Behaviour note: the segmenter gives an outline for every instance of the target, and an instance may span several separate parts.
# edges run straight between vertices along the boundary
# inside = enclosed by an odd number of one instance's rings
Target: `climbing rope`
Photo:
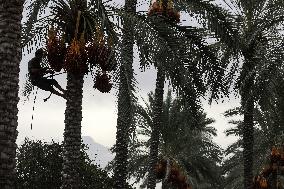
[[[33,103],[32,118],[30,127],[32,131],[33,125],[32,125],[33,123],[34,116],[35,104],[38,92],[38,87],[37,87],[35,92],[34,93],[35,95]],[[50,78],[51,76],[52,80],[55,75],[60,75],[64,73],[67,73],[65,72],[61,72],[63,73],[52,74],[48,76],[44,76],[47,78]],[[45,103],[50,97],[51,97],[52,93],[50,93],[50,94],[47,98],[43,99]]]
[[[57,75],[60,75],[68,72],[61,72],[59,73],[53,74],[46,76],[43,77],[48,78],[52,78]]]
[[[31,124],[31,131],[32,129],[32,124],[34,117],[35,103],[37,95],[38,90],[38,86],[35,93],[35,95],[33,105],[32,119]]]

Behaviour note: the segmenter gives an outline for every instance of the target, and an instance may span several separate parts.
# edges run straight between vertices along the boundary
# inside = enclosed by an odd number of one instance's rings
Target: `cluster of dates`
[[[253,189],[267,189],[268,187],[268,183],[267,179],[263,176],[261,175],[259,175],[255,177],[253,182],[254,184],[254,185]]]
[[[89,72],[89,65],[91,69],[98,65],[102,69],[102,74],[97,73],[96,79],[94,87],[103,93],[110,92],[112,85],[110,82],[110,76],[106,73],[115,70],[115,65],[112,63],[114,58],[112,51],[112,47],[104,43],[102,39],[98,40],[95,36],[93,42],[86,43],[84,37],[84,33],[82,33],[80,39],[74,38],[71,43],[67,47],[64,41],[52,27],[48,34],[47,46],[48,60],[50,68],[57,72],[59,72],[63,69],[68,72],[77,75],[83,75]]]
[[[272,164],[274,164],[278,162],[280,166],[284,166],[284,146],[282,147],[278,147],[278,148],[274,146],[273,146],[271,151],[270,160]]]
[[[85,45],[84,37],[82,34],[80,38],[78,41],[75,37],[72,41],[67,51],[64,61],[64,69],[68,72],[72,73],[75,75],[86,74],[88,71],[88,66],[87,61],[88,59],[86,50]]]
[[[107,93],[111,90],[112,86],[110,82],[111,77],[106,73],[116,69],[115,64],[113,64],[114,55],[112,52],[111,44],[105,45],[104,41],[102,37],[96,37],[98,38],[94,38],[94,40],[87,48],[88,55],[91,68],[94,68],[98,64],[102,71],[102,73],[97,73],[96,77],[95,78],[95,83],[94,88],[98,89],[99,91],[103,93]]]
[[[158,2],[155,0],[154,0],[151,5],[148,12],[148,16],[157,15],[161,15],[166,16],[170,20],[178,23],[179,21],[180,23],[180,12],[174,9],[172,0],[168,0],[167,2],[167,6],[165,8],[163,5],[163,0],[159,0],[159,2]]]
[[[253,182],[254,186],[253,189],[268,189],[269,187],[268,179],[267,179],[271,174],[278,175],[284,175],[284,146],[282,147],[277,147],[273,146],[271,150],[270,159],[270,163],[264,167],[259,175],[255,176]],[[278,187],[279,189],[281,184],[282,185],[284,184],[278,181],[277,182]]]
[[[167,164],[169,163],[167,160],[163,159],[162,159],[156,164],[155,169],[155,171],[157,179],[163,179],[166,177],[167,181],[179,189],[191,189],[190,185],[187,182],[187,178],[177,165],[177,164],[171,161],[170,161],[170,165]],[[170,170],[167,170],[168,169]]]
[[[56,32],[54,28],[51,28],[48,33],[48,35],[47,46],[46,44],[48,54],[47,55],[48,61],[51,68],[52,69],[57,72],[60,72],[63,67],[64,62],[62,61],[65,59],[65,55],[67,51],[67,50],[63,37],[61,37],[59,36],[57,30]]]

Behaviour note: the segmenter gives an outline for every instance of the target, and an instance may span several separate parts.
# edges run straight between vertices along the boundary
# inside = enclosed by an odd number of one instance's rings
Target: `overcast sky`
[[[42,102],[50,93],[39,89],[37,94],[34,113],[33,110],[33,103],[35,95],[30,95],[30,100],[23,104],[23,100],[22,96],[18,107],[19,111],[18,132],[19,130],[18,141],[19,144],[26,136],[32,139],[42,139],[49,141],[52,139],[59,141],[63,141],[64,123],[64,113],[66,105],[66,101],[63,99],[54,95],[46,102]],[[108,147],[111,147],[115,142],[117,114],[115,91],[113,89],[110,94],[105,94],[93,89],[93,83],[92,79],[90,75],[85,76],[83,94],[83,106],[82,135],[85,136],[91,136],[95,141]],[[203,101],[203,107],[208,116],[215,119],[217,121],[213,125],[218,131],[218,137],[213,139],[224,148],[226,146],[234,140],[234,138],[225,138],[223,131],[230,127],[222,114],[224,111],[234,107],[239,106],[239,99],[231,99],[219,104],[213,103],[210,107],[206,101]],[[142,72],[139,69],[139,61],[137,57],[137,52],[135,49],[135,58],[134,67],[139,90],[137,96],[147,97],[147,93],[154,90],[155,86],[156,72],[153,68]],[[20,93],[23,88],[27,71],[27,63],[34,55],[34,51],[31,54],[23,56],[20,68],[21,68],[20,77]],[[55,78],[63,88],[66,88],[66,74],[59,75],[55,77]],[[148,4],[141,0],[138,1],[138,10],[147,10]],[[33,125],[32,131],[30,127],[32,121],[32,115],[34,116]],[[182,20],[188,19],[188,15],[182,15]],[[116,3],[122,5],[123,1],[116,1]],[[183,21],[183,25],[189,22]]]

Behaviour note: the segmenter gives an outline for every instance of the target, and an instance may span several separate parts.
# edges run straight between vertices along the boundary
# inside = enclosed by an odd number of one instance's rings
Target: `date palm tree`
[[[189,69],[179,70],[175,73],[183,76],[187,81],[191,81],[192,83],[182,86],[186,88],[187,86],[187,94],[191,98],[185,97],[188,101],[193,115],[196,115],[196,110],[198,107],[198,98],[203,95],[210,88],[207,86],[212,86],[211,90],[214,94],[215,91],[222,90],[223,85],[221,79],[223,74],[222,71],[222,66],[216,57],[212,48],[206,45],[202,39],[202,33],[195,28],[190,33],[187,27],[177,25],[174,21],[170,20],[170,15],[163,15],[161,20],[161,14],[159,17],[151,16],[154,27],[159,32],[159,36],[164,38],[170,48],[175,49],[174,53],[178,55],[182,59],[183,65],[187,64]],[[157,63],[157,74],[155,94],[155,104],[153,108],[154,117],[153,118],[153,125],[150,139],[151,143],[150,150],[148,179],[147,188],[155,188],[156,182],[155,166],[158,159],[159,137],[160,133],[163,96],[163,91],[165,79],[165,66],[158,62],[162,62],[160,57],[170,57],[167,59],[172,59],[176,62],[175,55],[171,57],[163,55],[156,59]],[[165,0],[157,2],[165,9],[169,8],[171,2]],[[180,33],[184,32],[184,36],[180,37],[174,34],[169,30],[167,25],[176,28],[176,33]],[[218,82],[208,82],[208,75],[215,75]],[[195,46],[196,49],[186,47],[186,42],[189,42]],[[197,50],[203,52],[202,56],[198,57],[194,56]],[[179,78],[171,76],[171,81]],[[185,81],[180,80],[181,83]],[[215,64],[215,67],[211,66]],[[193,116],[192,119],[196,119]]]
[[[148,17],[144,14],[139,13],[127,12],[117,11],[123,18],[125,23],[127,22],[132,28],[133,36],[138,48],[140,59],[140,64],[142,68],[151,64],[157,68],[157,98],[159,98],[156,109],[156,125],[159,126],[159,116],[163,99],[163,83],[165,78],[169,79],[177,92],[185,98],[186,103],[191,105],[190,111],[195,112],[199,105],[198,104],[197,96],[200,96],[205,93],[207,86],[212,92],[212,96],[216,97],[216,91],[224,90],[222,81],[223,71],[224,69],[222,63],[218,61],[217,56],[213,49],[204,42],[201,30],[195,28],[184,26],[180,26],[167,21],[168,19],[164,17]],[[129,119],[133,117],[135,98],[131,91],[135,86],[128,86],[128,92],[125,88],[121,95],[133,97],[131,101],[122,100],[121,105],[121,112],[128,112],[124,115]],[[120,148],[117,146],[123,144],[118,142],[127,136],[130,136],[129,130],[132,129],[130,123],[124,127],[119,140],[117,131],[117,141],[114,150],[117,154],[119,149],[123,150],[119,154],[125,154],[124,159],[124,163],[127,157],[127,145],[125,141],[124,146]],[[127,74],[129,84],[134,84],[136,79],[132,77],[131,70]],[[153,132],[154,137],[152,150],[155,151],[157,147],[156,137],[160,134]],[[149,168],[153,170],[157,156],[153,151],[153,159]],[[119,182],[123,183],[126,173],[114,170],[115,174],[117,172],[122,179]],[[122,165],[123,158],[116,158],[115,166]],[[126,60],[132,55],[132,51],[128,51],[130,55]],[[118,116],[118,125],[120,120]],[[215,78],[213,80],[208,78]],[[129,123],[133,122],[129,120]]]
[[[129,20],[123,19],[122,51],[121,52],[124,59],[124,63],[121,67],[120,75],[119,80],[118,103],[117,131],[116,134],[116,146],[115,150],[116,154],[115,156],[114,179],[114,189],[126,188],[127,184],[127,171],[128,161],[127,163],[128,156],[129,132],[132,120],[133,108],[132,104],[135,100],[132,92],[133,89],[129,89],[129,86],[133,86],[134,79],[133,66],[133,52],[134,36],[133,29]],[[136,14],[136,0],[125,0],[125,4],[124,8],[127,13],[132,14]]]
[[[0,188],[7,189],[14,189],[15,167],[16,160],[15,159],[17,144],[16,146],[18,119],[17,115],[18,111],[17,105],[19,100],[18,96],[19,86],[19,65],[22,57],[21,48],[21,23],[24,1],[25,0],[12,0],[10,1],[0,0],[0,41],[1,39],[0,48],[0,85],[1,83],[0,92],[0,139]]]
[[[79,156],[81,144],[81,133],[83,85],[84,81],[84,75],[89,71],[85,61],[86,58],[83,50],[81,44],[85,45],[85,42],[90,42],[93,40],[93,36],[99,23],[103,25],[103,29],[107,29],[107,34],[110,38],[112,30],[108,19],[105,19],[105,10],[101,1],[73,0],[64,1],[64,0],[55,1],[49,0],[39,0],[32,2],[28,8],[29,16],[25,26],[23,43],[26,44],[29,42],[39,44],[44,43],[42,36],[46,35],[50,25],[55,26],[58,32],[68,45],[69,51],[66,56],[65,62],[69,58],[74,62],[75,60],[75,70],[69,69],[67,66],[67,98],[65,114],[64,146],[63,177],[63,181],[62,188],[80,188],[79,165]],[[43,15],[43,10],[48,8],[50,9],[50,15]],[[77,52],[79,47],[79,53],[74,59],[68,56],[73,56],[72,52]],[[61,59],[60,58],[59,63],[65,61]],[[42,15],[42,19],[38,17]],[[79,45],[76,46],[76,41]]]
[[[160,116],[161,119],[159,144],[158,153],[159,158],[164,159],[171,159],[178,163],[188,177],[188,181],[192,187],[195,187],[203,185],[203,188],[217,187],[220,181],[221,175],[218,171],[218,167],[216,163],[221,161],[221,149],[212,140],[212,136],[216,136],[216,130],[212,127],[208,125],[214,122],[214,120],[207,118],[201,110],[198,110],[198,115],[194,115],[184,106],[183,99],[179,97],[174,99],[171,91],[169,91],[162,105],[162,113]],[[130,162],[130,169],[129,174],[137,179],[135,180],[139,182],[145,178],[144,182],[148,182],[149,177],[145,177],[149,171],[148,166],[148,161],[150,157],[149,149],[152,142],[151,140],[154,127],[155,113],[155,95],[153,92],[148,94],[149,102],[145,103],[145,107],[137,104],[136,119],[135,123],[137,128],[131,144],[132,146]],[[157,181],[162,181],[164,186],[167,185],[171,185],[164,179],[160,179]],[[196,117],[196,122],[191,118]]]
[[[278,113],[279,109],[273,109],[262,111],[259,107],[254,110],[255,114],[255,121],[258,126],[254,132],[255,141],[254,146],[254,159],[253,174],[254,176],[258,175],[269,162],[270,158],[269,157],[272,146],[282,145],[284,141],[283,136],[284,131],[279,120],[283,119]],[[239,120],[231,120],[230,123],[236,126],[226,130],[226,135],[228,136],[233,135],[238,137],[237,141],[229,145],[225,151],[225,155],[230,155],[230,157],[225,160],[222,165],[223,175],[226,175],[224,181],[223,187],[226,189],[232,188],[235,189],[242,189],[242,183],[244,179],[243,175],[241,173],[243,172],[242,165],[242,160],[243,156],[242,151],[243,136],[242,127],[244,126],[243,121]],[[240,115],[244,112],[239,108],[232,111],[227,111],[226,116]],[[279,105],[275,104],[275,108]],[[281,106],[284,105],[282,101]]]
[[[283,74],[277,75],[271,81],[271,87],[269,91],[267,89],[266,93],[268,93],[272,96],[270,98],[266,98],[265,102],[261,102],[254,110],[255,114],[255,122],[258,128],[255,128],[254,137],[255,137],[254,150],[255,163],[253,169],[254,175],[258,175],[266,163],[272,146],[277,146],[283,144],[284,140],[283,135],[284,131],[283,127],[284,113],[283,115],[284,109],[283,110],[284,104],[283,97],[284,89]],[[227,156],[230,153],[231,157],[225,160],[222,166],[223,168],[223,174],[227,175],[225,179],[225,188],[242,188],[240,184],[243,180],[243,177],[238,174],[244,170],[241,169],[242,165],[241,161],[242,157],[242,152],[243,132],[242,127],[244,127],[243,121],[233,119],[229,123],[235,126],[226,130],[226,135],[234,135],[238,137],[237,141],[230,145],[228,147],[225,152]],[[229,110],[225,112],[225,116],[229,117],[237,115],[242,115],[244,110],[240,107]]]
[[[165,77],[164,72],[162,68],[158,68],[157,71],[156,85],[155,92],[155,103],[153,107],[153,125],[150,140],[151,140],[150,144],[149,163],[149,174],[148,179],[147,188],[155,188],[156,184],[155,166],[158,160],[159,141],[160,129],[161,125],[163,100],[164,91],[164,87]]]
[[[140,54],[140,58],[142,65],[153,64],[157,67],[157,99],[159,99],[155,111],[155,123],[157,127],[153,134],[151,158],[152,158],[149,168],[152,171],[157,159],[157,148],[159,132],[157,132],[160,124],[159,122],[159,118],[161,107],[161,103],[163,100],[163,84],[166,77],[168,77],[177,91],[186,99],[188,104],[191,104],[191,111],[194,111],[198,105],[196,96],[204,93],[206,78],[217,76],[216,79],[221,82],[213,86],[210,84],[215,89],[223,85],[220,79],[222,75],[222,67],[217,60],[216,56],[210,47],[204,44],[204,42],[198,31],[192,28],[182,27],[165,22],[165,18],[161,17],[157,17],[145,18],[143,14],[136,17],[132,17],[132,24]],[[155,175],[152,174],[150,182],[151,185],[155,185]],[[195,52],[198,56],[194,57]],[[205,77],[204,81],[200,78]],[[181,46],[183,50],[179,50]],[[221,72],[213,72],[217,70]],[[201,69],[197,69],[198,66]]]
[[[117,161],[114,173],[114,188],[124,188],[127,186],[125,177],[127,164],[126,156],[127,158],[127,136],[128,138],[127,132],[131,119],[131,108],[132,98],[131,94],[133,89],[132,88],[133,73],[132,69],[133,55],[133,35],[131,31],[131,24],[127,24],[128,20],[123,20],[123,32],[122,41],[119,46],[121,47],[120,51],[123,58],[121,66],[114,75],[114,81],[119,84],[118,90],[118,109],[117,132],[117,144],[116,159]],[[74,99],[68,98],[66,111],[65,116],[66,114],[65,123],[66,123],[65,136],[69,138],[64,141],[70,141],[70,136],[76,137],[76,140],[73,140],[73,143],[69,143],[66,147],[73,150],[75,146],[80,147],[74,143],[78,143],[81,136],[81,121],[82,117],[81,113],[83,77],[74,77],[70,74],[67,74],[67,80],[72,82],[67,82],[67,91],[72,91]],[[108,13],[104,4],[100,1],[92,1],[90,5],[94,5],[91,10],[94,12],[90,21],[90,16],[85,23],[90,23],[94,25],[90,27],[91,31],[95,29],[95,24],[92,20],[99,22],[99,18],[103,22],[108,32],[113,32],[111,27],[112,23],[108,20]],[[39,10],[44,8],[48,5],[49,1],[42,0],[33,3],[29,8],[34,11],[30,13],[30,18],[26,28],[27,30],[26,34],[28,34],[32,27],[33,20]],[[135,13],[136,6],[135,1],[127,1],[125,5],[126,12]],[[67,159],[70,154],[74,154],[67,151],[66,152],[66,161],[71,163],[66,168],[71,169],[73,163]],[[60,3],[55,5],[55,9],[59,5],[65,2],[73,2],[71,1],[60,1]],[[26,92],[26,97],[30,88],[32,87],[27,87]],[[69,11],[63,10],[62,13],[65,13]],[[100,7],[97,11],[94,7]],[[75,118],[74,115],[77,111],[77,116]],[[120,37],[119,31],[116,35]],[[29,40],[29,36],[26,36],[27,40]],[[77,107],[76,111],[74,111],[74,107]],[[65,8],[69,6],[64,6],[61,8]],[[74,25],[74,23],[70,23],[69,25]],[[40,30],[39,26],[36,31]],[[63,19],[58,17],[60,21]],[[70,15],[66,15],[68,18]],[[76,8],[74,11],[77,12]]]
[[[241,103],[244,110],[243,144],[244,180],[244,188],[248,189],[252,188],[253,173],[252,172],[253,164],[254,122],[254,109],[255,105],[260,99],[270,97],[264,94],[265,89],[270,87],[269,83],[276,73],[280,71],[283,66],[283,51],[280,47],[282,43],[282,37],[278,26],[283,22],[284,15],[283,12],[283,2],[278,0],[274,1],[267,0],[255,1],[246,1],[238,0],[222,1],[228,8],[223,8],[216,5],[209,1],[204,1],[200,0],[196,1],[183,0],[176,2],[181,9],[189,12],[194,8],[199,14],[200,22],[204,23],[210,29],[223,45],[223,51],[224,59],[229,63],[231,60],[230,68],[228,75],[228,84],[231,83],[241,96]]]

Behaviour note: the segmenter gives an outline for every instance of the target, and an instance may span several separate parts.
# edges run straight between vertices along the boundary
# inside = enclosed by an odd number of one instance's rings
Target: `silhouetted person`
[[[44,55],[44,51],[41,47],[41,49],[38,49],[35,53],[35,57],[30,60],[28,64],[28,69],[30,77],[31,83],[41,89],[46,91],[50,91],[52,93],[62,97],[66,99],[65,90],[63,89],[62,88],[55,79],[50,79],[43,77],[45,74],[52,73],[50,74],[55,73],[51,70],[48,70],[48,68],[42,68],[40,64],[42,61]],[[62,93],[59,92],[54,89],[54,87],[55,87],[61,91]]]

